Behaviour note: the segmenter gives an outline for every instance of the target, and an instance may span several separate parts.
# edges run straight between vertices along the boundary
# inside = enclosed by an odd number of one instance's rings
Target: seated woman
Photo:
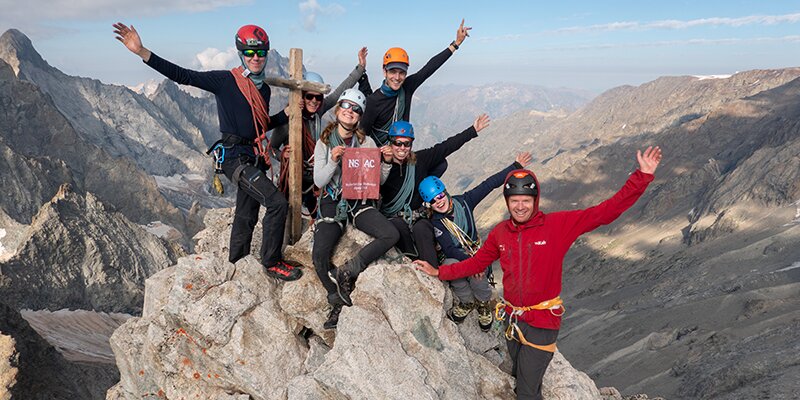
[[[303,120],[302,131],[302,158],[303,162],[302,183],[302,202],[311,214],[316,211],[317,199],[313,179],[314,147],[322,131],[322,118],[325,113],[336,105],[339,97],[345,90],[351,88],[358,82],[360,91],[369,91],[370,89],[365,68],[366,64],[367,48],[363,46],[358,53],[358,63],[348,76],[327,97],[317,92],[303,91],[300,105]],[[288,197],[288,161],[290,150],[288,124],[285,124],[274,128],[270,142],[274,154],[278,154],[282,146],[284,150],[281,159],[278,188]],[[322,76],[314,72],[306,71],[303,77],[306,81],[324,84]],[[288,116],[284,120],[288,122]]]
[[[365,106],[365,96],[357,89],[348,89],[339,97],[335,110],[336,120],[327,126],[316,143],[314,154],[314,184],[322,190],[320,198],[312,254],[312,258],[318,277],[328,293],[327,298],[332,307],[324,328],[329,329],[335,328],[343,305],[352,306],[350,295],[358,276],[369,264],[387,252],[398,240],[399,234],[392,224],[376,209],[375,200],[346,200],[342,198],[341,173],[341,163],[346,147],[378,148],[373,139],[366,136],[362,130],[357,127]],[[335,246],[343,233],[344,227],[347,222],[352,222],[356,228],[375,238],[344,265],[336,269],[336,283],[331,278],[328,273],[332,268],[330,260]],[[381,183],[386,180],[391,166],[381,162]]]
[[[416,189],[425,176],[436,175],[438,166],[443,164],[448,156],[459,149],[467,142],[478,136],[478,132],[489,126],[490,120],[488,115],[484,114],[477,117],[472,125],[463,131],[431,147],[417,151],[412,150],[414,139],[414,130],[412,124],[406,121],[396,121],[391,125],[388,135],[391,144],[382,147],[385,162],[391,165],[389,176],[381,186],[382,205],[381,212],[386,216],[399,232],[400,236],[397,246],[398,250],[413,259],[422,259],[437,267],[438,261],[434,243],[433,230],[429,220],[423,217],[422,200]]]
[[[447,192],[444,184],[435,176],[426,177],[419,185],[419,192],[426,206],[433,211],[431,218],[435,236],[446,258],[444,264],[449,264],[465,260],[475,254],[481,245],[475,224],[474,209],[491,191],[501,186],[507,174],[514,170],[526,167],[531,161],[531,154],[526,152],[518,155],[514,163],[490,177],[477,186],[461,195],[452,196]],[[487,275],[492,265],[487,265],[487,271],[476,275],[451,281],[454,295],[454,304],[447,313],[448,318],[459,324],[477,307],[479,327],[484,331],[489,331],[493,321],[490,302],[492,294]]]

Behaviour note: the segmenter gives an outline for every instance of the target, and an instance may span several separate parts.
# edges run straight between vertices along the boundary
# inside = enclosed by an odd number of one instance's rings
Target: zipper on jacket
[[[522,296],[522,291],[521,289],[524,283],[526,282],[523,268],[522,251],[522,241],[521,243],[522,235],[522,230],[518,234],[518,247],[519,259],[520,265],[519,263],[520,273],[521,278],[518,287],[518,302],[522,302],[523,297]],[[518,307],[524,307],[524,304],[519,304]]]

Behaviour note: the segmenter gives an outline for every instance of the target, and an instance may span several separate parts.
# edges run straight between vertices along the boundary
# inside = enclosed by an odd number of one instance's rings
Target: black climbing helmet
[[[503,194],[506,199],[512,195],[527,195],[537,197],[539,193],[537,181],[534,174],[531,171],[522,169],[512,171],[508,174],[505,180],[503,190]]]

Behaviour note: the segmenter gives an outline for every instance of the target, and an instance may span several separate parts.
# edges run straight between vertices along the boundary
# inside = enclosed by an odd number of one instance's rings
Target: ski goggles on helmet
[[[253,57],[257,55],[261,58],[265,58],[267,54],[267,50],[261,49],[256,50],[250,49],[244,49],[246,50],[242,50],[242,54],[246,57]]]
[[[348,101],[340,101],[339,103],[339,107],[346,110],[350,109],[352,111],[357,114],[361,115],[363,114],[363,110],[359,105],[352,103]]]

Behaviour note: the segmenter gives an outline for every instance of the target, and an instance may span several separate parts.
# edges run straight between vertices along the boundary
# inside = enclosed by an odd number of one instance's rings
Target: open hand
[[[661,150],[659,146],[648,146],[643,155],[640,150],[637,150],[637,160],[639,164],[639,168],[643,173],[652,174],[654,173],[656,169],[662,158],[662,154]]]
[[[479,132],[485,128],[490,125],[490,119],[488,115],[487,114],[483,114],[478,116],[475,120],[473,124],[474,129],[478,132]]]
[[[416,269],[425,273],[431,276],[438,277],[439,273],[438,269],[435,268],[431,266],[428,262],[421,260],[416,260],[412,262],[416,265]]]
[[[364,68],[366,68],[366,58],[368,54],[368,50],[367,47],[363,47],[359,50],[358,55],[358,64]]]
[[[471,28],[473,27],[465,27],[464,24],[464,20],[463,17],[460,25],[457,31],[456,41],[456,45],[460,46],[462,42],[466,39],[465,38],[469,36],[469,30],[473,29]]]
[[[518,163],[524,168],[527,167],[530,163],[532,159],[531,154],[530,152],[523,152],[518,154],[515,160]]]
[[[113,33],[116,34],[116,39],[122,43],[132,52],[138,55],[147,61],[149,58],[149,51],[142,45],[141,38],[132,24],[130,27],[120,22],[111,25],[115,28]]]

